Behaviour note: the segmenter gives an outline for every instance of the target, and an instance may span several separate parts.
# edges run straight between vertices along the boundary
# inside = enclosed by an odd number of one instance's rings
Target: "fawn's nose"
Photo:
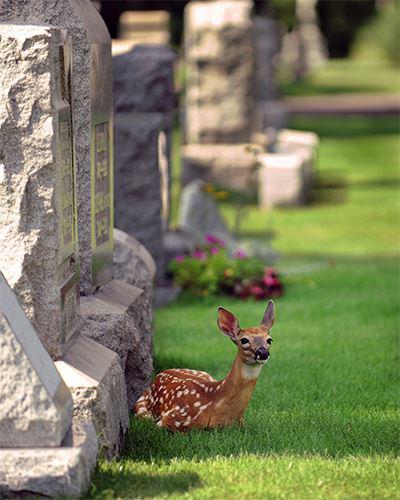
[[[268,359],[269,355],[270,355],[267,349],[263,347],[262,347],[258,349],[255,354],[256,355],[256,359],[264,360]]]

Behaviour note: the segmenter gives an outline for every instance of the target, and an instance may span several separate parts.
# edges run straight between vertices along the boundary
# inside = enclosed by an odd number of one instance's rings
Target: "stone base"
[[[200,179],[207,183],[211,183],[220,187],[224,187],[241,192],[252,193],[256,192],[257,180],[257,157],[258,147],[254,148],[251,144],[247,143],[241,144],[190,144],[181,148],[183,167],[182,181],[184,186],[195,180]]]
[[[100,451],[108,458],[113,458],[121,450],[124,436],[129,424],[126,390],[123,374],[118,356],[115,352],[82,335],[62,360],[55,362],[57,368],[72,394],[74,402],[74,419],[83,420],[92,419],[98,436]]]
[[[30,496],[37,495],[44,495],[52,497],[64,496],[69,497],[78,497],[85,493],[90,484],[90,477],[96,465],[98,448],[98,442],[92,421],[82,422],[73,422],[72,427],[63,441],[60,447],[42,448],[0,448],[0,494],[16,496],[25,494]]]
[[[303,191],[304,197],[304,201],[308,201],[311,197],[312,188],[315,182],[316,172],[316,154],[314,148],[306,146],[296,145],[295,144],[291,145],[277,143],[274,152],[280,154],[278,153],[287,154],[293,154],[302,157],[304,164],[304,187]]]
[[[277,137],[277,142],[282,145],[284,144],[288,146],[292,145],[301,146],[306,146],[314,148],[318,148],[319,144],[319,137],[316,133],[308,131],[301,131],[290,129],[283,129],[278,132]]]
[[[121,280],[113,279],[92,295],[81,297],[80,310],[80,315],[82,322],[81,333],[117,353],[120,359],[123,371],[125,370],[127,361],[128,353],[134,348],[135,342],[135,338],[138,338],[137,327],[134,316],[134,311],[141,308],[143,291],[136,287],[130,285]]]
[[[115,228],[114,237],[115,247],[113,272],[115,277],[143,290],[139,303],[135,302],[135,308],[130,308],[128,314],[132,317],[135,328],[134,335],[131,336],[132,345],[127,357],[125,368],[125,378],[129,407],[133,406],[137,399],[150,384],[153,367],[152,355],[154,282],[156,269],[153,258],[144,246],[132,236]]]
[[[261,207],[270,208],[277,206],[298,206],[304,204],[307,197],[307,177],[304,158],[301,154],[278,153],[264,154],[259,157],[260,164],[259,175],[259,204]]]

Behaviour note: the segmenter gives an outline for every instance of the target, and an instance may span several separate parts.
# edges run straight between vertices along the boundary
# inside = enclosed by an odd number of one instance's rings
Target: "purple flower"
[[[210,249],[210,253],[213,255],[215,255],[219,253],[220,252],[220,248],[216,247],[213,247]]]
[[[200,250],[197,250],[193,252],[192,257],[198,260],[206,260],[207,256],[206,253]]]
[[[185,258],[185,256],[183,255],[178,255],[175,257],[175,261],[178,262],[183,262]]]
[[[218,238],[211,234],[206,234],[205,237],[206,242],[210,244],[214,244],[218,245],[222,247],[225,247],[226,245],[225,241]]]
[[[246,252],[240,249],[239,249],[235,252],[234,256],[235,258],[240,259],[246,259],[247,257],[247,256]]]
[[[218,238],[217,238],[211,234],[206,234],[205,237],[206,242],[208,243],[215,244],[219,242]]]

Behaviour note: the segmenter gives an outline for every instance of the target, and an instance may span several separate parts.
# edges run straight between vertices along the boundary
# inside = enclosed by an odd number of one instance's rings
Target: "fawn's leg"
[[[149,400],[151,389],[150,388],[145,391],[145,392],[138,400],[135,405],[134,410],[135,413],[138,417],[143,418],[152,418],[153,420],[153,415],[149,409],[147,404]]]

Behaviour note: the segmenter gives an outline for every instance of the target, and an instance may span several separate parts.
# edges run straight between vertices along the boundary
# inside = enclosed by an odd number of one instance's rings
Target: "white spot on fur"
[[[201,404],[202,403],[198,401],[194,403],[194,407],[199,407]]]

